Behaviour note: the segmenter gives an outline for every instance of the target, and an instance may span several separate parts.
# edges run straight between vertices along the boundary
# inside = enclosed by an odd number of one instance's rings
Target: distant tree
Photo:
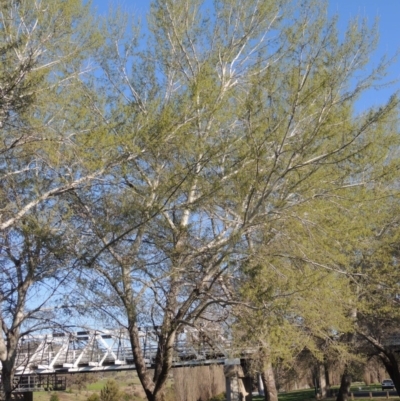
[[[374,188],[370,188],[369,194],[364,197],[365,203],[362,209],[365,218],[360,239],[354,248],[356,253],[353,265],[358,274],[352,285],[353,290],[357,295],[357,301],[354,306],[354,319],[356,327],[356,333],[353,346],[355,352],[362,354],[369,358],[378,358],[386,369],[387,373],[393,381],[397,390],[400,391],[400,362],[397,351],[400,343],[400,315],[399,294],[400,272],[398,267],[400,259],[400,225],[398,203],[398,177],[392,172],[398,169],[398,158],[394,158],[386,166],[389,176]]]
[[[315,267],[311,264],[302,263],[300,259],[283,263],[283,259],[274,257],[273,252],[267,256],[261,248],[255,255],[253,263],[249,263],[243,271],[241,290],[243,304],[233,308],[233,315],[237,317],[234,326],[234,335],[237,346],[255,350],[251,366],[254,371],[260,373],[264,384],[266,401],[277,401],[278,394],[274,370],[278,365],[284,368],[290,368],[298,356],[307,351],[309,369],[315,366],[315,372],[323,375],[323,363],[326,356],[341,358],[349,352],[337,340],[337,333],[352,331],[352,326],[347,313],[351,296],[348,287],[348,280],[346,276]],[[333,299],[337,300],[332,304]]]

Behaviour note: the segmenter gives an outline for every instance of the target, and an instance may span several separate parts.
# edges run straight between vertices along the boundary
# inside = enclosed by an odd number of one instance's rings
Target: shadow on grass
[[[307,389],[303,390],[293,391],[286,393],[279,393],[278,396],[279,401],[301,401],[306,400],[315,399],[315,391],[312,387],[312,389]]]
[[[311,399],[315,400],[315,394],[314,389],[305,389],[307,390],[290,391],[292,392],[284,393],[279,393],[278,396],[278,400],[281,401],[304,401],[311,400]],[[258,397],[253,397],[253,401],[263,401],[265,397],[261,396],[260,397],[256,396]]]

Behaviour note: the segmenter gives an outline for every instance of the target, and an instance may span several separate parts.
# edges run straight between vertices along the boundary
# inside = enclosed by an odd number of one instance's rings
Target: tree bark
[[[346,367],[341,379],[341,383],[338,395],[336,399],[336,401],[347,401],[349,396],[351,383],[352,382],[352,378],[348,371],[347,367]]]
[[[2,389],[4,393],[4,400],[6,401],[10,401],[12,400],[12,396],[14,389],[14,365],[15,361],[13,360],[9,360],[5,361],[2,361],[1,382]]]
[[[378,351],[378,356],[384,365],[389,375],[393,382],[397,392],[399,395],[400,387],[400,373],[398,361],[394,352],[390,348],[386,347],[380,342],[374,338],[362,332],[358,332]]]
[[[399,392],[400,388],[400,372],[398,363],[395,355],[393,352],[384,350],[386,351],[381,353],[380,352],[379,356],[385,367],[387,371],[395,386],[397,393],[400,394]]]
[[[14,383],[15,363],[17,352],[18,343],[20,335],[19,328],[15,328],[12,330],[7,330],[7,334],[4,331],[0,334],[5,337],[0,340],[0,360],[2,364],[1,379],[1,387],[4,393],[5,401],[12,401],[12,394],[14,390]],[[16,325],[20,323],[19,319],[23,315],[17,312],[14,324]]]
[[[327,397],[327,386],[325,364],[321,363],[319,363],[318,366],[318,378],[320,393],[321,398],[323,399]]]
[[[325,360],[324,365],[324,369],[325,379],[326,387],[327,391],[330,390],[330,385],[331,387],[329,373],[328,363]]]
[[[156,377],[152,379],[146,365],[141,348],[139,338],[138,330],[136,324],[135,324],[130,327],[129,332],[133,355],[137,373],[143,388],[146,394],[148,401],[163,401],[164,395],[169,372],[172,366],[172,353],[175,336],[175,332],[169,333],[167,338],[163,341],[163,344],[159,344],[163,349],[161,352],[162,355],[158,355],[156,364],[159,370],[159,372]]]
[[[278,394],[277,392],[275,378],[271,362],[268,359],[264,364],[264,369],[261,375],[265,393],[264,397],[265,401],[278,401]]]
[[[129,327],[129,332],[130,340],[134,361],[139,379],[146,394],[146,396],[149,401],[153,401],[154,383],[151,379],[146,365],[142,354],[139,337],[138,330],[135,323]]]

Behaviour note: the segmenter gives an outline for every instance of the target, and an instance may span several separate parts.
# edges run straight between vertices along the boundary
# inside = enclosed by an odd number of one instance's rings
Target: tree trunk
[[[3,361],[2,364],[1,381],[2,389],[4,393],[4,400],[7,401],[11,401],[12,399],[12,395],[14,387],[13,378],[14,380],[13,364],[8,363]]]
[[[264,369],[261,375],[265,393],[265,401],[278,401],[278,396],[276,386],[275,378],[271,363],[268,359],[264,364]]]
[[[148,397],[148,400],[151,401],[164,401],[165,397],[164,396],[164,389],[161,390],[157,392],[158,393],[153,394],[151,398]]]
[[[400,388],[400,375],[399,366],[395,355],[393,352],[385,350],[385,353],[381,353],[379,356],[383,363],[387,371],[395,386],[397,393],[400,394],[399,392]]]
[[[327,397],[327,388],[326,375],[325,366],[323,363],[319,363],[318,366],[318,381],[320,393],[321,398],[323,399]]]
[[[154,383],[150,377],[141,349],[139,336],[138,329],[134,322],[129,328],[129,333],[132,352],[136,369],[139,379],[146,394],[146,396],[149,401],[154,401],[153,395],[154,389]]]
[[[2,364],[1,379],[1,388],[4,393],[5,401],[11,401],[14,388],[14,381],[15,363],[17,351],[17,347],[19,338],[19,329],[17,328],[13,330],[9,330],[6,335],[6,339],[2,338],[0,342],[0,359]],[[18,314],[17,317],[22,315]],[[17,320],[16,323],[20,323]],[[4,337],[4,331],[2,334]]]
[[[393,382],[395,387],[398,394],[400,394],[400,373],[398,361],[394,352],[390,348],[386,347],[380,342],[374,338],[362,332],[358,332],[378,351],[378,356],[383,363],[389,375]]]
[[[341,383],[338,395],[336,401],[347,401],[349,396],[351,383],[352,382],[352,378],[348,371],[347,367],[346,367],[341,379]]]
[[[325,379],[326,387],[327,391],[330,390],[331,385],[330,382],[329,371],[328,364],[325,360],[324,365],[324,369]]]
[[[158,372],[153,379],[151,377],[146,365],[141,348],[138,331],[136,324],[132,324],[129,329],[130,340],[131,344],[134,361],[139,379],[146,394],[148,401],[163,401],[168,375],[172,367],[173,347],[175,336],[175,332],[169,333],[169,336],[164,338],[163,344],[159,344],[162,348],[162,355],[158,355],[156,359],[156,367],[155,372]]]

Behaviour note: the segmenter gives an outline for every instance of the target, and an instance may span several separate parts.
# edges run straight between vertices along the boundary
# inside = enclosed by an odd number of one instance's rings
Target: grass
[[[279,401],[302,401],[315,400],[315,392],[313,388],[311,389],[299,390],[288,392],[279,393],[278,396]],[[363,389],[360,391],[370,391],[381,390],[379,383],[368,386],[364,385],[357,385],[351,387],[351,391],[359,391],[360,386]],[[257,396],[253,397],[253,401],[264,401],[264,396]],[[357,401],[371,401],[369,397],[361,398],[358,397],[353,400]],[[386,400],[386,397],[373,397],[372,401],[382,401]],[[328,401],[336,400],[334,398],[328,398]],[[399,398],[397,397],[389,397],[392,398]],[[349,400],[351,399],[349,396]]]
[[[279,401],[302,401],[306,400],[315,399],[315,392],[313,388],[312,389],[298,390],[289,392],[279,393],[278,396]]]
[[[106,376],[93,383],[88,383],[81,392],[77,388],[73,388],[65,392],[58,392],[60,401],[85,401],[90,393],[95,392],[100,392],[107,380],[111,376]],[[288,392],[283,392],[278,394],[279,401],[304,401],[315,400],[315,392],[313,388],[309,389],[299,390]],[[118,382],[121,388],[127,388],[131,386],[139,386],[139,380],[136,375],[134,375],[127,373],[121,373],[112,377]],[[380,390],[380,384],[375,384],[368,386],[360,383],[351,387],[351,391],[361,391],[369,391]],[[34,401],[50,401],[51,392],[36,392],[34,395]],[[354,401],[371,401],[370,397],[360,398],[356,397]],[[264,401],[264,396],[253,397],[253,401]],[[377,398],[373,397],[372,401],[382,401],[386,400],[386,397]],[[330,401],[336,400],[331,397]],[[394,399],[399,397],[390,397]]]
[[[90,391],[101,391],[103,388],[106,382],[106,380],[102,380],[97,382],[91,383],[86,385],[86,389]]]
[[[139,380],[135,372],[129,371],[130,372],[106,373],[98,374],[97,377],[93,376],[88,376],[88,380],[79,386],[78,384],[71,379],[71,380],[67,386],[67,391],[61,391],[57,392],[60,401],[86,401],[89,395],[93,393],[100,393],[100,392],[106,383],[108,379],[114,379],[118,384],[121,391],[132,394],[132,400],[137,399],[133,395],[133,393],[138,391],[137,388],[141,388]],[[33,397],[33,401],[49,401],[52,393],[50,392],[40,391],[42,392],[34,392]],[[91,380],[95,378],[95,382]]]
[[[288,392],[283,393],[279,393],[278,396],[279,401],[298,401],[315,400],[315,393],[314,389],[306,389],[304,390],[299,390]],[[264,396],[253,396],[253,401],[264,401]]]
[[[60,401],[86,401],[87,397],[88,397],[85,392],[78,393],[78,392],[69,393],[65,392],[58,392],[56,393],[58,396]],[[36,401],[49,401],[51,396],[52,392],[35,392],[33,395],[33,400]]]
[[[315,393],[314,389],[306,389],[302,390],[297,390],[289,392],[283,392],[278,394],[278,400],[281,401],[302,401],[313,400],[315,401]],[[264,401],[264,396],[253,396],[253,401]]]

